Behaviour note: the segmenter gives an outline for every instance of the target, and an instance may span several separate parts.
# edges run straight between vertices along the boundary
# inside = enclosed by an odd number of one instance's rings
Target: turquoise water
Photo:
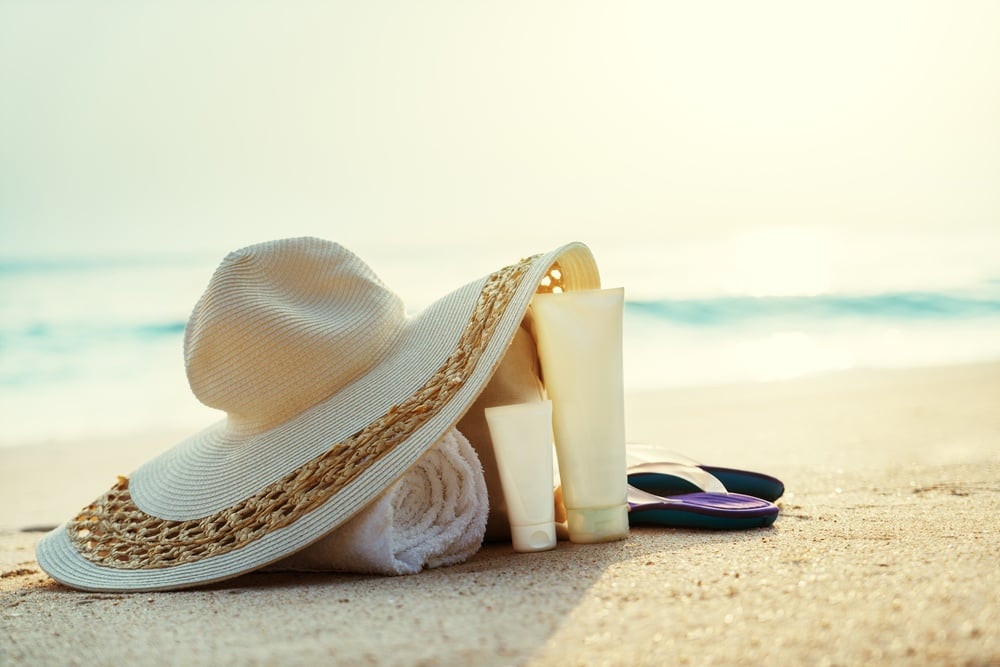
[[[919,321],[949,320],[956,321],[1000,316],[1000,288],[997,296],[978,297],[920,292],[850,296],[828,295],[805,297],[733,297],[692,300],[666,300],[630,302],[627,308],[639,315],[660,319],[685,326],[723,327],[777,319],[796,318],[815,321],[849,318],[878,320]]]
[[[634,389],[686,385],[785,379],[804,375],[855,368],[884,368],[978,362],[1000,359],[1000,284],[989,283],[951,292],[912,292],[796,297],[728,297],[682,300],[669,299],[627,302],[625,320],[625,348],[627,383]]]
[[[182,341],[187,317],[217,264],[215,256],[108,259],[101,258],[39,261],[11,260],[0,263],[0,419],[4,425],[0,445],[85,436],[113,436],[164,428],[190,429],[205,425],[220,415],[200,405],[188,390],[183,364]],[[850,368],[924,365],[1000,359],[1000,282],[994,281],[955,290],[783,297],[745,297],[673,298],[669,295],[626,302],[624,329],[626,386],[635,389],[777,379]],[[417,294],[414,300],[428,302],[434,295]]]

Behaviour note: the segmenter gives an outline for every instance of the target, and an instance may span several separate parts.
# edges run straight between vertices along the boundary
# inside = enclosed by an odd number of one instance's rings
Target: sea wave
[[[62,274],[130,270],[143,271],[156,268],[182,268],[205,265],[209,256],[176,254],[172,255],[91,256],[41,257],[0,257],[0,277],[5,276],[15,277],[36,274]]]
[[[909,292],[858,296],[828,295],[801,297],[727,297],[691,300],[672,300],[630,301],[626,303],[626,312],[686,326],[720,326],[744,324],[760,320],[791,319],[820,321],[843,318],[908,320],[950,320],[1000,316],[1000,298],[979,297],[923,292]]]

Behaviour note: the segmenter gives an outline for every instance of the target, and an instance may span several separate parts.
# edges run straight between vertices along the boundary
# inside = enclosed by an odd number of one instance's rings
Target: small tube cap
[[[570,540],[576,543],[593,543],[613,541],[623,539],[628,536],[629,531],[628,512],[627,505],[623,504],[609,507],[576,509],[566,509],[567,523]]]
[[[553,522],[545,522],[536,524],[522,525],[510,525],[513,546],[516,552],[534,552],[554,549],[556,545],[556,537],[555,526]]]

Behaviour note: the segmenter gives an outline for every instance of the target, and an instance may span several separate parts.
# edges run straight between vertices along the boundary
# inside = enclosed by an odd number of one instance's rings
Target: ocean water
[[[990,284],[950,293],[915,292],[787,297],[724,297],[704,299],[626,302],[625,345],[627,383],[632,389],[788,379],[805,375],[857,368],[889,368],[977,362],[1000,359],[1000,284]]]
[[[188,315],[217,264],[219,255],[117,258],[0,261],[0,424],[0,446],[85,437],[116,437],[162,429],[191,432],[222,416],[199,403],[189,391],[183,365],[182,339]],[[726,296],[676,297],[667,288],[627,298],[624,323],[625,382],[628,390],[782,379],[858,367],[880,368],[1000,360],[1000,281],[987,281],[945,291],[906,291],[804,296]],[[407,302],[426,303],[442,293],[437,282],[428,279],[424,292],[408,284]],[[483,265],[478,272],[464,274],[467,281],[496,267]],[[629,275],[618,275],[629,296]]]

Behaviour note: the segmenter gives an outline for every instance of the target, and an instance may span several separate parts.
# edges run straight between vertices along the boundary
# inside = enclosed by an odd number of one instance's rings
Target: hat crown
[[[357,379],[383,359],[404,327],[405,313],[401,299],[386,287],[362,260],[338,244],[318,239],[302,238],[268,242],[232,252],[223,260],[193,311],[184,336],[185,364],[191,389],[202,403],[228,412],[229,425],[242,431],[262,431],[277,425],[325,399]]]

